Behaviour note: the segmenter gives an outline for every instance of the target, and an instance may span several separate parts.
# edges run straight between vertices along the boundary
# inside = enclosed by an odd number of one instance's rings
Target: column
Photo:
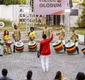
[[[63,20],[63,15],[60,15],[60,25],[64,25]]]

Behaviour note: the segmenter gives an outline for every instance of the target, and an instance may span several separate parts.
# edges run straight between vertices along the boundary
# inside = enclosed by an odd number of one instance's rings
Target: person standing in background
[[[82,72],[78,72],[76,76],[75,80],[85,80],[85,74]]]
[[[0,80],[14,80],[12,79],[8,77],[7,78],[8,70],[6,69],[2,69],[2,75],[4,76],[0,77]]]
[[[56,80],[70,80],[68,78],[64,77],[63,73],[60,71],[59,70],[56,74],[55,78],[53,79]]]
[[[30,69],[27,73],[27,77],[26,75],[27,79],[25,80],[32,80],[32,77],[33,73]]]

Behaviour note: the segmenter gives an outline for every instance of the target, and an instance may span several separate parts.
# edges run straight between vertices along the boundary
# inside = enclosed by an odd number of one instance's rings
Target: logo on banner
[[[63,14],[65,9],[67,6],[67,4],[68,0],[34,0],[34,12],[35,14],[39,14],[43,15],[43,14],[47,15],[54,14],[54,15],[59,14]],[[57,14],[57,12],[58,12],[58,13]]]
[[[39,0],[39,7],[44,8],[42,7],[47,8],[45,7],[50,8],[61,7],[63,5],[61,4],[62,0]]]
[[[61,2],[63,0],[57,0],[57,2]]]

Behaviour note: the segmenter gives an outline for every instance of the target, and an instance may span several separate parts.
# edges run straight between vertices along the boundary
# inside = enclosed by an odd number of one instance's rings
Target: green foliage
[[[4,0],[0,0],[0,4],[3,4]]]
[[[82,12],[79,18],[78,19],[77,23],[78,27],[85,27],[85,0],[83,0],[83,2],[78,4],[79,8],[80,6],[82,10]]]
[[[80,29],[76,29],[76,31],[78,34],[85,35],[85,28],[78,28]]]
[[[80,6],[85,7],[85,1],[82,1],[84,2],[77,4]]]
[[[21,0],[21,4],[26,4],[26,0]]]
[[[5,5],[9,5],[18,4],[26,4],[26,0],[3,0],[3,4]]]
[[[0,19],[0,23],[1,21],[5,23],[5,27],[8,26],[10,26],[10,23],[12,26],[12,22],[10,20]]]

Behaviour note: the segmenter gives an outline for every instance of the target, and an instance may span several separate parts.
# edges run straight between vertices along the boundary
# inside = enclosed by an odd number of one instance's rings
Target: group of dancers
[[[64,50],[65,53],[67,49],[67,52],[71,52],[70,53],[74,51],[77,51],[77,54],[79,54],[79,50],[78,46],[79,38],[77,33],[76,32],[75,28],[73,26],[71,34],[69,36],[70,38],[67,42],[66,39],[66,34],[65,30],[61,24],[60,28],[60,32],[57,34],[58,40],[62,42]],[[74,48],[74,46],[75,46],[75,47]]]
[[[53,46],[56,52],[57,50],[57,52],[61,51],[63,48],[65,53],[66,51],[70,54],[74,54],[74,53],[76,50],[78,55],[79,54],[78,45],[78,36],[75,32],[75,29],[73,29],[72,34],[70,40],[68,40],[67,44],[65,41],[65,34],[66,34],[64,29],[63,26],[60,26],[59,33],[56,34],[57,39],[56,42],[53,43]],[[38,57],[40,56],[41,60],[42,71],[44,72],[47,71],[48,73],[49,69],[49,58],[51,53],[50,48],[50,42],[53,40],[54,36],[53,31],[50,31],[46,26],[45,29],[43,31],[42,38],[43,38],[40,42],[40,48],[38,54],[39,54]],[[68,44],[67,46],[65,45]]]
[[[53,40],[54,36],[53,31],[46,26],[45,27],[42,32],[41,37],[42,35],[42,40],[40,42],[40,46],[38,52],[38,58],[40,55],[41,61],[42,70],[44,71],[44,72],[49,70],[49,57],[51,53],[50,48],[50,42]],[[71,36],[67,43],[65,41],[65,37],[66,35],[65,30],[63,26],[60,26],[58,34],[57,32],[55,37],[57,37],[57,39],[54,46],[53,46],[55,50],[58,50],[59,48],[59,52],[62,48],[64,51],[65,52],[70,52],[70,55],[73,51],[77,51],[77,54],[79,54],[78,43],[78,36],[76,32],[75,33],[75,28],[73,28]],[[1,55],[0,53],[0,56],[3,56],[3,53],[7,54],[11,54],[12,52],[15,53],[16,50],[22,52],[24,48],[23,45],[23,43],[21,39],[21,32],[17,29],[17,25],[14,25],[14,29],[15,29],[13,32],[12,36],[14,41],[13,40],[13,52],[12,50],[11,46],[12,42],[10,39],[9,31],[7,30],[4,31],[3,40],[4,40],[4,44],[1,44],[1,40],[0,43],[0,49],[2,53]],[[30,27],[30,31],[28,33],[28,45],[29,51],[37,51],[37,45],[35,40],[36,38],[36,33],[34,29],[34,27]],[[72,45],[70,44],[71,42],[72,44]],[[65,45],[68,44],[67,46]]]
[[[3,56],[3,54],[11,54],[13,52],[14,54],[16,50],[21,51],[22,53],[23,49],[22,46],[24,45],[20,44],[23,43],[21,39],[21,33],[18,29],[17,30],[18,26],[14,24],[13,27],[14,25],[14,30],[12,36],[13,37],[13,41],[11,40],[10,35],[8,30],[5,30],[3,35],[3,39],[0,39],[0,52],[1,50],[0,56]],[[28,36],[28,41],[32,41],[36,38],[36,34],[34,30],[34,27],[31,27],[29,33],[28,34],[29,38]],[[13,48],[12,50],[11,45],[13,42]],[[19,45],[20,47],[18,47]],[[16,47],[16,45],[17,45],[17,46]],[[20,46],[20,45],[21,45],[21,46]]]
[[[16,42],[22,42],[21,39],[21,32],[17,29],[17,25],[14,25],[14,30],[12,35],[13,39],[13,42],[11,41],[9,31],[7,30],[5,30],[3,35],[3,39],[2,41],[0,38],[0,42],[1,44],[4,39],[3,45],[2,43],[0,46],[0,49],[2,54],[0,54],[1,56],[3,53],[7,54],[11,54],[11,53],[16,51],[16,44],[15,46]],[[66,51],[65,42],[65,31],[63,27],[64,26],[60,26],[59,33],[56,33],[56,37],[59,37],[57,39],[61,41],[63,45],[64,49],[64,51]],[[76,32],[75,33],[75,29],[72,30],[72,35],[70,39],[70,41],[74,43],[76,47],[77,52],[79,55],[78,42],[78,36]],[[36,35],[36,31],[35,33],[34,27],[30,27],[30,31],[28,33],[28,42],[32,42],[35,41]],[[44,34],[46,34],[48,40],[50,38],[51,34],[52,31],[46,26],[45,27],[42,32],[42,36]],[[11,46],[12,42],[14,44],[13,47],[13,52]]]

